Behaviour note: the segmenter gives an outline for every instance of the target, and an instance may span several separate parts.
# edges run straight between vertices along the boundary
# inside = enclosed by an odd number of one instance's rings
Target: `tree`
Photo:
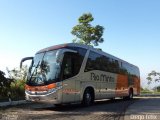
[[[13,83],[13,79],[10,79],[5,77],[5,73],[2,71],[0,71],[0,87],[2,88],[7,87],[5,88],[10,88],[10,85],[12,81]]]
[[[14,80],[14,82],[10,85],[11,89],[11,95],[12,99],[24,99],[25,95],[24,94],[25,84],[27,76],[28,68],[26,64],[24,67],[23,65],[21,69],[17,68],[15,68],[11,70],[10,71],[7,67],[7,70],[9,78]]]
[[[11,70],[10,71],[7,67],[7,73],[8,71],[9,78],[16,80],[26,80],[28,69],[27,64],[26,66],[22,66],[22,68],[21,69],[17,68],[15,68]]]
[[[148,79],[148,84],[151,84],[152,81],[159,82],[160,80],[160,73],[157,72],[153,70],[154,71],[152,71],[148,74],[147,81]]]
[[[5,78],[5,73],[2,71],[0,71],[0,87],[3,87],[4,86],[4,82],[8,79]]]
[[[12,91],[10,90],[11,84],[13,82],[15,81],[12,79],[10,79],[5,77],[5,73],[2,71],[0,71],[0,94],[1,92],[0,96],[5,96],[9,93],[8,92]]]
[[[79,17],[78,22],[79,22],[78,25],[74,26],[72,29],[71,33],[75,36],[76,36],[76,39],[73,40],[74,43],[79,43],[89,45],[93,45],[97,46],[99,42],[100,43],[101,43],[105,40],[102,37],[104,29],[104,27],[99,25],[96,25],[95,27],[90,24],[90,21],[91,23],[94,19],[91,13],[87,13],[83,14],[83,15]]]
[[[157,86],[152,89],[155,91],[160,92],[160,86]]]

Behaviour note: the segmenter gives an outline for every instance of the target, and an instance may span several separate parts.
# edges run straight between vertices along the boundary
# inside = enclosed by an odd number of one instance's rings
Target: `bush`
[[[2,71],[0,71],[0,101],[8,100],[10,97],[12,100],[16,100],[25,99],[25,81],[28,69],[27,66],[23,66],[23,68],[19,70],[20,69],[15,69],[11,70],[7,69],[9,76],[9,78],[7,78],[5,77],[5,73]]]
[[[17,80],[12,84],[11,85],[11,99],[16,100],[25,99],[25,81],[23,80]]]
[[[9,88],[5,87],[1,88],[0,86],[0,94],[1,92],[0,97],[0,101],[8,101],[10,96],[11,100],[20,100],[25,99],[25,81],[23,80],[14,80],[16,81],[12,82]]]

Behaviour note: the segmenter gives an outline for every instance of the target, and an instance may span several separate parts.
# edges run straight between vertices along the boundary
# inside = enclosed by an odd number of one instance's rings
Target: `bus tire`
[[[109,99],[112,101],[116,100],[115,99],[115,97]]]
[[[84,93],[83,98],[82,104],[85,106],[89,106],[93,104],[94,100],[93,94],[90,89],[86,89]]]
[[[129,100],[133,99],[133,89],[130,89],[129,91],[129,95],[127,96],[127,100]]]
[[[129,91],[128,96],[124,96],[122,97],[124,101],[125,100],[129,100],[133,99],[133,91],[132,87]]]

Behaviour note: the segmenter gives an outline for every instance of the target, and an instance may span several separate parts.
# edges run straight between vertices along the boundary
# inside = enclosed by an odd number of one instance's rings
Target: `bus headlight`
[[[56,92],[56,89],[54,87],[53,89],[49,89],[48,92],[49,93]]]

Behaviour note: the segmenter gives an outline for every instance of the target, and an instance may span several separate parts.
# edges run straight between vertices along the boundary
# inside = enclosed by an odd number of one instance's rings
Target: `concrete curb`
[[[20,101],[16,101],[6,102],[0,102],[0,107],[4,107],[17,105],[29,103],[30,102],[28,102],[25,100],[18,100]]]

